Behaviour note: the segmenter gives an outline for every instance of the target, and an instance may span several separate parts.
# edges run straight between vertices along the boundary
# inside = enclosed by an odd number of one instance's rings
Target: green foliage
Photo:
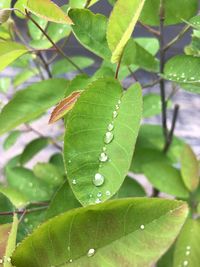
[[[200,94],[200,21],[198,13],[198,0],[109,0],[111,11],[108,15],[100,14],[98,8],[105,2],[98,0],[75,0],[65,1],[65,5],[60,7],[51,0],[24,0],[10,1],[0,0],[0,96],[1,100],[0,125],[1,144],[0,175],[0,267],[64,267],[68,265],[78,267],[125,267],[147,266],[166,267],[196,267],[200,265],[199,249],[200,183],[200,165],[198,156],[186,142],[175,135],[178,116],[180,111],[178,97],[172,97],[181,89],[195,94]],[[191,35],[191,40],[180,55],[170,51],[186,33]],[[181,23],[185,24],[178,34],[173,31],[171,40],[165,36],[165,26]],[[133,32],[137,24],[146,30],[145,37],[139,37]],[[82,47],[76,54],[76,45],[72,48],[71,41],[75,37]]]

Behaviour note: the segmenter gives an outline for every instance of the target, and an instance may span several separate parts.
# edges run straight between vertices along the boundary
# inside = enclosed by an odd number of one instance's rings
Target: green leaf
[[[11,260],[11,256],[13,252],[15,249],[16,245],[16,241],[18,226],[19,221],[18,220],[17,214],[14,214],[13,219],[12,227],[11,228],[11,232],[10,230],[9,235],[6,248],[4,259],[4,263],[3,267],[12,267]]]
[[[15,168],[11,168],[7,169],[6,174],[6,178],[9,186],[12,187],[22,193],[30,202],[33,201],[44,201],[48,200],[51,196],[52,195],[52,191],[50,187],[45,183],[36,177],[31,170],[20,167],[13,167]]]
[[[200,59],[196,57],[185,55],[179,55],[172,58],[166,63],[164,73],[165,78],[172,81],[176,82],[182,85],[186,84],[187,85],[191,84],[191,86],[194,85],[198,85],[199,89],[196,93],[200,93],[200,81],[199,74],[198,70],[200,69]],[[187,68],[184,67],[187,66]]]
[[[14,6],[14,8],[19,10],[22,12],[18,12],[16,9],[15,14],[15,15],[22,19],[25,19],[25,12],[24,7],[26,6],[27,2],[27,0],[17,0],[17,1]],[[24,15],[22,14],[23,12],[24,14]]]
[[[156,38],[138,37],[140,38],[134,38],[135,42],[136,42],[151,54],[154,56],[156,55],[159,50],[160,47],[158,39]]]
[[[9,199],[8,199],[4,193],[0,193],[0,211],[3,212],[10,212],[14,211],[14,208],[12,204]],[[12,222],[12,216],[10,215],[6,216],[0,216],[0,225],[3,224],[9,223]]]
[[[173,265],[173,259],[174,251],[174,247],[175,247],[173,243],[173,247],[172,245],[169,250],[162,256],[163,257],[158,260],[160,261],[158,261],[156,266],[159,267],[169,267]]]
[[[56,166],[59,171],[61,175],[65,175],[65,170],[64,165],[63,158],[62,154],[58,153],[54,154],[53,154],[50,159],[49,162],[52,164]]]
[[[43,137],[32,140],[28,145],[27,145],[21,155],[20,159],[20,163],[23,165],[33,158],[34,156],[42,150],[49,145],[49,139],[44,137]]]
[[[34,166],[33,170],[34,174],[43,181],[47,183],[50,187],[54,188],[55,187],[60,186],[61,183],[62,185],[63,179],[63,175],[61,175],[58,168],[54,165],[50,163],[38,163]]]
[[[189,20],[189,24],[191,25],[198,30],[200,30],[200,16],[198,15],[194,17]]]
[[[5,9],[0,9],[0,24],[2,24],[6,22],[7,22],[10,17],[12,11],[10,10],[12,9],[7,8]]]
[[[120,57],[121,57],[125,46],[130,38],[134,29],[143,7],[145,0],[128,0],[126,1],[122,0],[118,0],[115,5],[112,12],[110,17],[109,20],[107,32],[107,38],[109,47],[112,52],[112,56],[111,60],[113,63],[118,62],[120,61]]]
[[[166,0],[168,1],[164,1],[165,13],[165,25],[171,25],[184,22],[182,21],[184,20],[182,19],[187,20],[194,16],[197,12],[198,8],[198,1],[196,0],[185,0],[181,1],[181,6],[179,0]],[[159,15],[160,4],[160,0],[146,0],[140,19],[143,23],[154,26],[158,26],[160,24]]]
[[[88,0],[69,0],[69,6],[72,8],[85,8],[86,4],[87,4]],[[89,4],[88,7],[92,6],[93,5],[100,0],[91,0],[90,2],[89,0]]]
[[[1,41],[0,39],[0,71],[1,71],[9,65],[18,58],[24,54],[28,52],[27,48],[24,46],[18,43],[13,42],[9,41]]]
[[[99,56],[105,59],[110,60],[111,54],[107,44],[106,35],[107,22],[107,18],[104,16],[100,14],[94,14],[90,11],[85,9],[73,9],[69,11],[69,15],[72,19],[74,21],[74,25],[72,27],[73,32],[76,37],[81,44],[94,53]]]
[[[4,194],[16,208],[20,209],[23,208],[28,205],[28,200],[22,193],[11,187],[0,186],[0,192]]]
[[[157,59],[150,53],[137,43],[134,39],[130,39],[125,47],[122,59],[122,64],[128,65],[129,67],[132,63],[133,64],[139,67],[148,71],[157,72],[159,71],[159,63]]]
[[[161,110],[162,110],[161,106],[161,102],[160,97],[158,94],[150,93],[145,95],[144,94],[143,101],[144,102],[143,109],[143,116],[144,118],[148,118],[153,116],[161,114]],[[168,103],[168,108],[171,107],[172,104],[170,100]]]
[[[1,0],[0,3],[0,9],[6,8],[10,8],[11,6],[11,0]]]
[[[12,226],[12,224],[4,224],[2,225],[1,223],[0,228],[0,264],[2,264],[3,264],[5,252],[6,251],[6,247],[9,236],[9,231],[11,230]],[[4,265],[0,265],[2,266]]]
[[[142,107],[141,88],[139,84],[134,84],[125,94],[122,90],[122,88],[117,80],[109,78],[104,78],[96,81],[88,86],[88,88],[82,93],[70,114],[67,121],[67,129],[64,144],[64,158],[69,182],[78,200],[84,205],[106,200],[116,193],[123,182],[129,169],[136,139],[139,129],[142,112]],[[96,182],[95,179],[100,180],[101,187],[95,186]]]
[[[137,197],[142,197],[146,196],[146,193],[142,186],[135,180],[127,176],[124,181],[117,194],[117,198]]]
[[[16,142],[20,136],[21,134],[21,132],[17,130],[12,132],[7,136],[7,137],[4,142],[3,145],[4,149],[7,150],[13,146]]]
[[[26,8],[34,14],[39,17],[46,19],[46,20],[62,24],[73,24],[73,23],[69,17],[63,12],[61,8],[56,5],[55,3],[50,0],[28,0],[27,3]]]
[[[150,164],[146,164],[143,168],[145,174],[148,179],[156,189],[160,190],[160,191],[180,198],[184,198],[184,199],[189,197],[189,193],[184,184],[181,177],[180,172],[180,171],[169,165],[165,163],[155,162],[151,162]]]
[[[54,217],[60,214],[70,210],[76,208],[80,207],[80,204],[75,197],[67,181],[58,189],[58,190],[52,199],[48,209],[47,208],[46,219],[48,219]],[[61,205],[61,203],[66,203],[63,205]]]
[[[35,118],[36,118],[52,106],[61,100],[64,95],[65,90],[68,84],[68,81],[61,79],[52,79],[36,83],[21,91],[17,92],[11,101],[5,106],[0,114],[0,135],[1,135],[23,123],[25,123]]]
[[[0,92],[6,93],[9,89],[11,83],[11,79],[6,77],[7,78],[1,78],[0,81]]]
[[[15,87],[16,87],[22,84],[31,78],[37,75],[38,73],[38,71],[35,67],[34,69],[30,69],[29,71],[29,69],[25,70],[22,72],[16,75],[13,81],[14,88]]]
[[[184,182],[187,188],[192,192],[198,187],[200,178],[199,175],[200,175],[199,168],[199,163],[192,149],[189,145],[185,145],[182,151],[182,155],[180,159],[181,167],[181,174]]]
[[[67,72],[77,71],[77,70],[70,62],[65,59],[61,59],[63,60],[59,60],[53,65],[52,70],[52,74],[55,75],[59,75],[69,73]],[[91,58],[79,56],[75,56],[77,57],[71,57],[71,60],[76,64],[82,69],[86,68],[90,66],[94,63],[94,60]]]
[[[178,238],[175,248],[173,267],[180,266],[186,266],[195,267],[199,265],[200,259],[199,249],[200,245],[200,221],[196,220],[188,219],[183,228]]]
[[[27,24],[30,36],[33,40],[41,40],[41,39],[43,36],[43,34],[39,28],[37,27],[36,26],[30,19]],[[33,15],[32,18],[37,21],[37,22],[43,30],[44,29],[45,29],[48,23],[45,19],[41,18],[36,17],[38,16]]]
[[[41,266],[41,261],[43,267],[58,266],[79,266],[83,267],[88,266],[94,266],[99,267],[106,266],[118,267],[125,266],[129,267],[144,266],[150,266],[166,251],[178,234],[184,222],[188,212],[187,206],[182,202],[157,199],[147,199],[143,198],[135,199],[126,199],[110,201],[103,204],[76,209],[58,216],[45,223],[19,245],[14,252],[12,259],[12,264],[17,267],[37,267]]]

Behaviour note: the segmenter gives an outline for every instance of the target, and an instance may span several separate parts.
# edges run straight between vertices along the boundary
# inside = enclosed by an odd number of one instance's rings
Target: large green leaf
[[[183,228],[178,238],[175,248],[173,267],[180,266],[186,266],[195,267],[199,266],[200,260],[200,255],[199,251],[200,243],[200,221],[196,220],[188,219]]]
[[[144,266],[150,266],[166,251],[178,234],[184,222],[188,212],[187,206],[182,202],[157,199],[131,198],[126,199],[110,201],[103,204],[76,209],[58,216],[45,223],[19,245],[14,252],[12,259],[12,264],[17,267],[44,267],[57,266],[64,267],[68,266],[79,267],[103,267],[118,267],[125,266],[129,267]]]
[[[189,145],[185,145],[183,149],[181,159],[180,158],[181,166],[181,174],[184,182],[186,186],[190,191],[194,191],[198,187],[200,178],[199,179],[200,174],[199,167],[199,163],[197,158],[193,151]]]
[[[4,41],[0,40],[0,71],[1,71],[18,58],[24,54],[28,52],[27,48],[24,46],[18,43],[13,42],[9,41]]]
[[[47,219],[51,218],[67,211],[75,208],[80,207],[80,204],[75,197],[69,185],[68,181],[66,181],[58,190],[52,199],[52,200],[47,211],[46,216]],[[63,203],[63,205],[60,204]]]
[[[33,157],[43,149],[50,143],[48,138],[42,137],[35,139],[30,142],[25,148],[21,155],[20,159],[20,163],[23,165],[33,158]]]
[[[37,16],[53,22],[64,24],[73,24],[73,23],[69,17],[63,12],[61,8],[56,5],[55,3],[50,0],[27,0],[26,8],[30,11]]]
[[[178,23],[182,23],[183,19],[187,20],[194,16],[197,12],[198,8],[198,0],[182,0],[180,6],[180,1],[178,0],[168,0],[166,1],[162,1],[164,2],[165,12],[165,24],[168,25],[176,24]],[[146,2],[140,18],[143,23],[148,24],[154,26],[158,26],[160,22],[159,13],[160,4],[160,0],[146,0]]]
[[[1,135],[10,130],[11,130],[21,124],[38,117],[40,115],[53,105],[60,101],[63,96],[68,84],[68,81],[61,79],[52,79],[36,83],[21,91],[17,92],[11,101],[5,106],[0,114],[0,135]]]
[[[152,162],[148,164],[147,164],[143,167],[145,175],[155,188],[156,188],[162,192],[182,198],[187,198],[189,197],[189,193],[184,184],[181,177],[179,170],[178,170],[171,166],[167,164],[158,162]]]
[[[114,195],[119,189],[129,169],[134,148],[139,129],[142,110],[142,104],[141,87],[137,84],[133,85],[127,92],[123,92],[120,83],[114,79],[107,78],[97,80],[93,83],[81,94],[68,118],[67,125],[68,125],[65,138],[64,151],[64,158],[69,182],[78,200],[84,205],[104,201]]]
[[[107,22],[107,18],[105,16],[98,14],[94,14],[90,11],[85,9],[73,9],[69,11],[69,15],[72,19],[73,20],[75,25],[72,26],[73,33],[74,33],[76,37],[80,42],[81,44],[94,53],[103,58],[109,60],[111,56],[111,54],[107,44],[106,35]]]
[[[196,93],[200,93],[200,65],[200,58],[186,55],[179,55],[172,58],[166,63],[164,73],[166,79],[176,82],[182,85],[184,90],[184,87],[187,91],[187,87],[183,86],[185,85],[192,85],[190,86],[196,85],[198,89]],[[186,69],[185,65],[186,66],[188,67]]]
[[[124,49],[124,48],[132,34],[134,28],[136,24],[142,10],[145,0],[128,0],[126,1],[122,0],[118,0],[116,3],[109,19],[108,27],[107,32],[107,38],[109,47],[112,52],[112,56],[111,61],[114,63],[119,61]]]

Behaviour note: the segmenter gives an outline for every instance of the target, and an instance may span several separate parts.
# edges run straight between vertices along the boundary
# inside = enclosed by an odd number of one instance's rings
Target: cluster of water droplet
[[[11,258],[6,256],[4,256],[2,260],[0,257],[0,264],[7,263],[5,262],[10,263],[11,263]]]
[[[169,79],[170,80],[174,80],[185,83],[189,83],[194,82],[192,83],[196,82],[200,82],[200,80],[196,80],[196,78],[192,76],[193,77],[186,77],[185,73],[178,74],[174,73],[171,73],[167,74],[167,75]]]
[[[115,109],[113,112],[112,117],[112,121],[108,124],[106,134],[105,132],[104,141],[104,145],[99,157],[100,166],[102,166],[102,164],[107,162],[109,159],[109,157],[107,153],[107,149],[106,145],[109,145],[112,141],[114,138],[113,129],[114,131],[114,121],[117,117],[119,108],[120,108],[121,100],[119,100],[115,107]],[[93,179],[93,184],[97,187],[101,186],[104,184],[105,178],[102,174],[98,173],[96,173]],[[102,193],[100,192],[98,192],[96,201],[95,201],[97,204],[101,202]],[[106,191],[106,196],[110,196],[111,194],[110,190]],[[93,197],[91,194],[90,197]]]

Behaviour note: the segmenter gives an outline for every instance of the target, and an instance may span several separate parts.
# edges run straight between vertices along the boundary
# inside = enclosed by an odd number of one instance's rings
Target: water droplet
[[[190,255],[190,251],[186,251],[186,256]]]
[[[0,264],[4,263],[3,262],[3,259],[0,259]]]
[[[100,192],[98,192],[97,196],[99,199],[102,195],[102,193]]]
[[[112,139],[113,141],[114,136],[112,132],[106,132],[104,140],[105,143],[107,144],[111,143]]]
[[[74,261],[71,259],[68,261],[71,263]]]
[[[63,29],[60,29],[59,32],[60,34],[63,33]]]
[[[31,182],[29,182],[29,187],[33,187],[33,183]]]
[[[106,191],[106,195],[109,196],[111,195],[111,192],[110,191]]]
[[[109,130],[107,131],[112,131],[114,128],[114,124],[112,123],[110,123],[107,128]]]
[[[118,112],[116,111],[114,111],[113,114],[113,118],[116,118],[118,116]]]
[[[115,107],[117,111],[120,107],[118,106],[120,105],[117,105]]]
[[[95,203],[97,204],[101,203],[101,199],[97,198],[99,199],[96,199]]]
[[[93,180],[94,185],[97,186],[101,186],[104,182],[104,176],[99,173],[95,174],[95,176]]]
[[[28,223],[29,219],[28,221],[28,218],[25,218],[24,221],[26,223]]]
[[[188,261],[187,260],[183,262],[183,266],[187,266],[188,265]]]
[[[106,162],[108,159],[108,155],[104,152],[102,152],[99,157],[99,160],[102,162]]]
[[[73,186],[74,185],[78,184],[77,183],[77,182],[74,178],[72,181]]]
[[[9,264],[11,262],[11,258],[9,257],[5,257],[5,262],[6,260]]]
[[[69,165],[71,162],[71,160],[68,160]]]
[[[103,149],[104,152],[108,149],[104,146]]]
[[[95,253],[95,249],[91,248],[91,250],[90,248],[87,254],[88,257],[92,257]]]
[[[118,100],[118,105],[122,104],[121,103],[121,100]]]
[[[145,226],[143,225],[141,225],[140,228],[142,230],[144,230]]]
[[[189,250],[192,248],[189,246],[187,246],[186,249]]]
[[[93,196],[93,194],[90,193],[89,196],[91,199]]]

